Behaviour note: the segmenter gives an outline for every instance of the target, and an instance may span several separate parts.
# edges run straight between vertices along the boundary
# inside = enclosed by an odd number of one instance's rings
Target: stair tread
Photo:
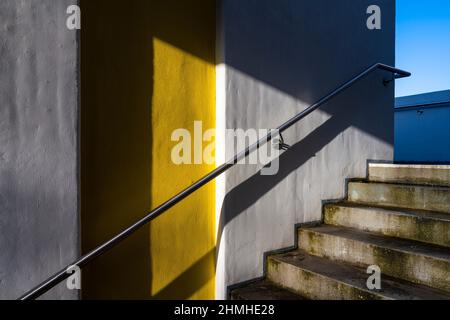
[[[387,214],[391,214],[409,216],[413,216],[418,218],[438,220],[450,222],[450,215],[447,213],[441,211],[437,211],[416,209],[397,207],[371,204],[367,205],[365,204],[348,201],[344,202],[340,202],[336,203],[328,204],[328,206],[332,206],[354,208],[358,208],[358,209],[383,211]]]
[[[231,295],[233,300],[306,300],[305,298],[288,290],[276,285],[268,280],[260,280],[247,285],[241,288],[236,289],[232,291]]]
[[[384,275],[381,276],[381,290],[376,290],[372,291],[367,288],[366,283],[369,276],[364,269],[346,263],[338,262],[329,259],[313,256],[301,250],[297,250],[292,252],[275,256],[269,258],[281,263],[285,263],[317,275],[328,278],[341,283],[358,288],[366,292],[375,293],[384,298],[404,300],[419,299],[427,300],[436,299],[450,299],[450,293],[424,286],[415,284],[399,279]]]
[[[359,184],[380,185],[390,185],[395,186],[412,188],[416,188],[420,187],[421,188],[434,189],[438,189],[450,191],[450,186],[445,185],[441,185],[419,184],[415,184],[405,181],[373,181],[365,179],[363,180],[357,180],[349,181],[350,184]]]
[[[450,262],[450,249],[442,246],[412,240],[397,238],[351,228],[326,225],[322,225],[322,226],[304,229],[300,229],[300,233],[303,230],[336,236],[350,239],[363,242],[380,247],[404,252],[413,254],[417,254],[443,260]]]
[[[450,170],[450,165],[444,164],[424,164],[416,163],[418,164],[394,163],[380,163],[373,162],[369,163],[369,168],[376,167],[382,167],[394,169],[396,168],[400,168],[421,169],[429,169],[446,170]]]

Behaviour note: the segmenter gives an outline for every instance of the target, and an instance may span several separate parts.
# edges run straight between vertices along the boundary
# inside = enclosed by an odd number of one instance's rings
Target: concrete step
[[[416,299],[431,300],[450,299],[450,294],[444,292],[439,290],[415,284],[387,276],[381,276],[381,290],[369,290],[366,284],[369,276],[365,269],[319,257],[312,256],[303,251],[299,250],[286,254],[269,257],[268,262],[268,279],[274,283],[309,299],[330,300],[369,300],[388,299],[407,300]]]
[[[414,184],[425,184],[443,186],[450,186],[450,165],[413,165],[385,164],[369,163],[369,180],[377,182],[398,182]]]
[[[241,288],[236,289],[231,292],[231,300],[304,300],[306,299],[288,290],[278,286],[271,282],[266,280],[262,280],[247,285]]]
[[[341,262],[350,263],[365,268],[372,265],[376,265],[380,267],[382,274],[429,286],[450,292],[450,252],[449,248],[404,239],[394,238],[353,229],[325,225],[320,227],[299,229],[299,248],[312,255],[326,258]]]
[[[450,213],[450,187],[442,187],[419,185],[412,185],[385,183],[350,182],[348,186],[348,200],[351,202],[379,206],[384,206],[415,209],[433,211],[438,211]]]
[[[373,207],[349,203],[341,203],[325,205],[324,214],[325,224],[353,228],[378,233],[389,236],[413,240],[450,247],[450,216],[446,213],[426,211],[391,208]]]

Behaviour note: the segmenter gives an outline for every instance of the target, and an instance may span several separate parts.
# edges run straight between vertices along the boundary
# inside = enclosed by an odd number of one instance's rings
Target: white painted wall
[[[246,0],[241,1],[221,0],[219,7],[219,62],[225,66],[225,72],[218,73],[221,107],[226,128],[275,128],[372,64],[378,62],[394,64],[394,28],[395,2],[387,0],[366,1]],[[218,234],[219,244],[217,286],[217,299],[225,298],[227,287],[250,279],[263,276],[263,254],[269,251],[294,246],[294,225],[322,219],[322,201],[343,198],[345,194],[345,178],[365,177],[367,160],[392,160],[394,85],[384,86],[381,81],[389,74],[377,71],[288,131],[284,139],[294,147],[280,156],[280,172],[275,176],[262,176],[257,173],[261,166],[239,166],[228,172],[219,189],[225,189],[226,197],[217,213],[219,219]],[[382,10],[382,30],[368,30],[366,26],[367,6],[378,4]]]

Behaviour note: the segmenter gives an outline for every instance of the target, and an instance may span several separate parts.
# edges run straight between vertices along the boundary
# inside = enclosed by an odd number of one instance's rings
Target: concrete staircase
[[[347,202],[326,205],[324,209],[324,225],[298,229],[298,249],[284,254],[270,256],[267,260],[266,280],[256,282],[232,291],[230,298],[240,300],[263,299],[344,299],[348,300],[397,299],[403,300],[416,299],[450,299],[450,166],[370,164],[367,181],[349,182]],[[370,290],[367,286],[367,280],[371,274],[367,274],[367,267],[377,265],[381,270],[381,290]]]

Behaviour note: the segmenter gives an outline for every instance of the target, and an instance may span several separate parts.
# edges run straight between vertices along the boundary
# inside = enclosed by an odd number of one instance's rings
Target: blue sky
[[[413,72],[412,78],[398,80],[396,86],[396,96],[402,96],[450,89],[450,0],[397,0],[396,66],[400,68]]]

